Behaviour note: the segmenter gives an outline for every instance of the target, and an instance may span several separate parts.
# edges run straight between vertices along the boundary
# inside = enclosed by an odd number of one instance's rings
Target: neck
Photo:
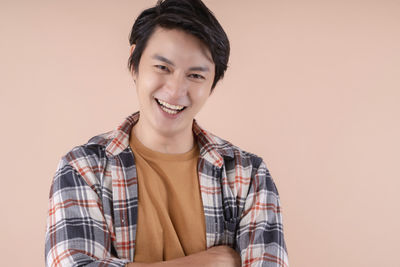
[[[171,135],[164,135],[155,131],[150,127],[144,128],[139,119],[139,120],[134,126],[131,131],[131,135],[134,134],[139,141],[145,146],[150,149],[158,152],[172,154],[178,154],[187,152],[193,148],[194,144],[194,138],[193,134],[192,129],[188,129],[188,131],[182,133]]]

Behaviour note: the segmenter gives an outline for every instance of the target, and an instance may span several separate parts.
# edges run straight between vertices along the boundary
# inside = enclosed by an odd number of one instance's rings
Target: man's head
[[[129,59],[128,64],[129,69],[138,72],[140,59],[149,39],[154,32],[156,28],[174,29],[181,30],[189,34],[194,36],[204,43],[209,50],[213,61],[215,65],[215,74],[211,88],[213,90],[219,80],[223,77],[226,70],[229,58],[230,48],[229,41],[226,34],[221,26],[210,10],[199,0],[159,0],[155,7],[144,10],[135,21],[131,31],[129,41],[131,46],[134,44],[135,48]]]

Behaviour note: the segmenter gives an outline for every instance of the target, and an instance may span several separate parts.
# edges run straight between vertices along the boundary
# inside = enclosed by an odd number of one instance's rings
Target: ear
[[[136,46],[135,44],[134,44],[130,46],[129,51],[129,56],[131,56]],[[131,73],[134,74],[134,70],[135,71],[133,66],[132,65],[132,69]]]
[[[134,44],[130,46],[130,56],[131,56],[136,46],[135,44]]]

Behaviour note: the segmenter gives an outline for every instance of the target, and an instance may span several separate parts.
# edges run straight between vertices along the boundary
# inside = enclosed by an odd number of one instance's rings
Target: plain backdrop
[[[201,126],[246,150],[262,156],[266,162],[280,193],[286,239],[291,266],[303,267],[314,266],[400,266],[398,256],[400,233],[399,196],[400,106],[400,2],[395,0],[332,0],[328,1],[286,0],[204,0],[225,28],[231,42],[231,57],[227,74],[196,118]],[[0,250],[2,266],[44,266],[44,238],[50,184],[60,158],[73,147],[84,143],[93,136],[113,129],[138,108],[134,84],[126,66],[129,52],[128,36],[135,17],[144,9],[156,3],[148,0],[89,1],[14,1],[0,0],[0,37],[1,191]]]

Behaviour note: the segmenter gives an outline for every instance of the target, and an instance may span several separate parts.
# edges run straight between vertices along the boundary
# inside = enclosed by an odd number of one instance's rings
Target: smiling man
[[[86,144],[74,148],[61,159],[50,190],[50,205],[47,224],[45,256],[47,266],[262,266],[288,266],[278,192],[265,164],[260,157],[243,150],[201,128],[194,119],[205,103],[226,70],[230,51],[228,38],[215,17],[200,0],[165,0],[142,12],[133,25],[130,37],[130,54],[128,66],[134,81],[139,102],[139,111],[129,115],[117,129],[91,138]]]
[[[186,152],[194,147],[194,139],[192,130],[193,120],[195,116],[200,110],[210,95],[215,75],[215,68],[210,51],[198,38],[180,29],[169,29],[156,26],[153,31],[141,56],[139,64],[136,68],[131,64],[131,69],[137,90],[141,117],[133,128],[134,135],[147,147],[156,151],[173,154]],[[133,53],[136,46],[132,43],[131,53]]]

